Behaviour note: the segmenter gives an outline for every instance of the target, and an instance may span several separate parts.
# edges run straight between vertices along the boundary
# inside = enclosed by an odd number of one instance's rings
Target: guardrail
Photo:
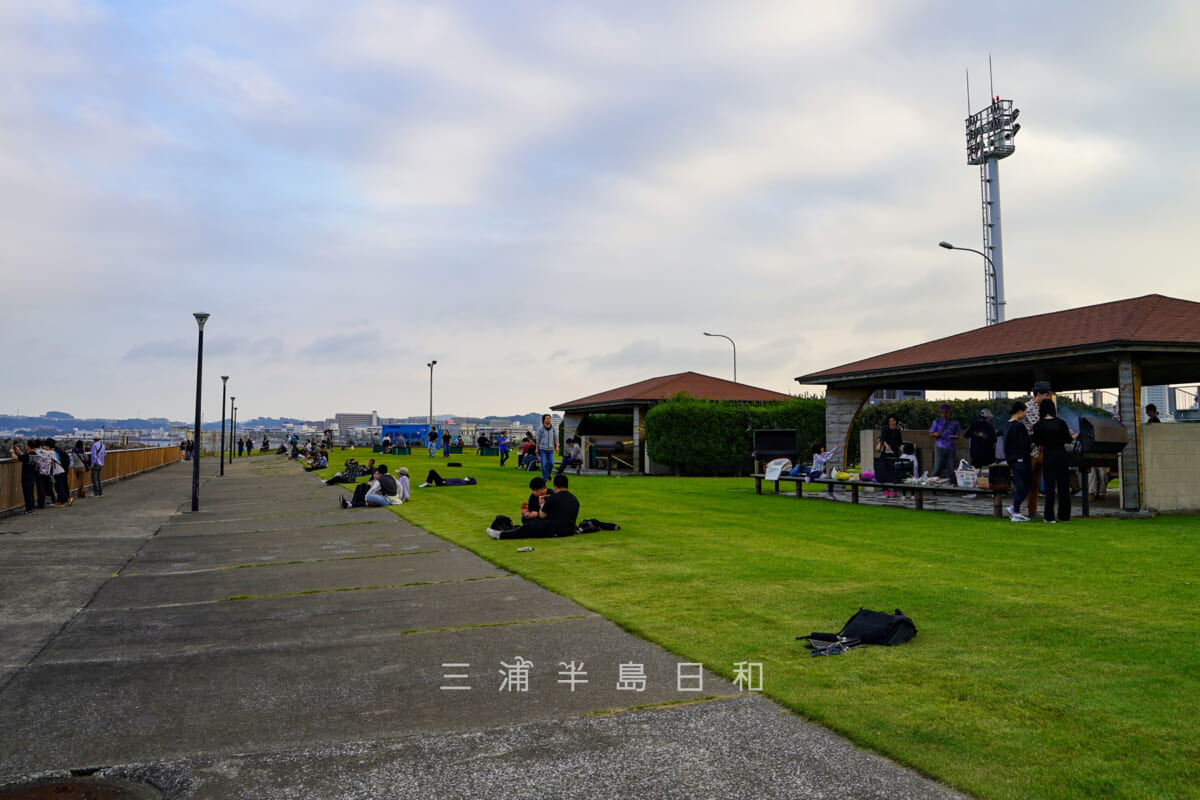
[[[179,461],[181,457],[179,447],[167,447],[130,450],[111,450],[106,453],[105,462],[101,475],[102,481],[106,484]],[[0,461],[0,514],[24,508],[24,503],[20,480],[21,466],[19,461],[10,458]],[[91,475],[88,470],[86,479],[90,488]]]

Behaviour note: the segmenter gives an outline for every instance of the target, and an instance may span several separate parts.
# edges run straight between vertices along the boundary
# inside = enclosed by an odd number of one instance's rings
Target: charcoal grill
[[[633,465],[620,457],[630,453],[626,449],[626,444],[632,445],[632,442],[610,441],[597,441],[592,444],[592,450],[597,459],[604,459],[608,475],[611,475],[614,460],[633,470]]]
[[[1090,416],[1081,416],[1079,420],[1079,431],[1073,451],[1072,464],[1078,468],[1081,480],[1082,510],[1083,516],[1089,516],[1089,473],[1092,468],[1101,467],[1107,470],[1116,467],[1120,454],[1128,443],[1128,431],[1122,423],[1110,418]]]

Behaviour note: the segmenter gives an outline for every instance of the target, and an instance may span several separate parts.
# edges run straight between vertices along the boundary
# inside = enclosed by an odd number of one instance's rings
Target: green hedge
[[[806,452],[810,442],[824,438],[824,399],[803,397],[777,403],[750,404],[697,399],[681,394],[650,409],[646,419],[646,439],[651,459],[676,469],[676,474],[744,474],[752,469],[753,430],[758,429],[796,429],[800,453]]]

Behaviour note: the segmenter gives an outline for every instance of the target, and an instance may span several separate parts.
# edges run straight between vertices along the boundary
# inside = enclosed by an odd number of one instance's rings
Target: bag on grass
[[[497,515],[489,527],[498,531],[508,531],[513,529],[513,525],[512,521],[509,517],[502,515]]]
[[[826,642],[833,642],[850,646],[873,644],[891,646],[902,644],[910,640],[918,633],[912,620],[898,609],[893,613],[873,611],[861,608],[850,618],[838,634],[815,632],[807,636],[796,638],[809,640],[811,648],[813,641]]]

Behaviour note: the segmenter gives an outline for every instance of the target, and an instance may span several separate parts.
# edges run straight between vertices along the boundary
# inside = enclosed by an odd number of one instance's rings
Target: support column
[[[850,440],[850,432],[855,418],[872,393],[873,389],[827,389],[825,397],[826,405],[826,445],[830,447],[837,444],[842,458],[837,462],[847,466],[845,455],[848,451]]]
[[[1130,353],[1120,353],[1118,359],[1118,411],[1120,419],[1130,432],[1130,440],[1121,454],[1121,474],[1122,508],[1127,511],[1143,510],[1144,489],[1141,462],[1142,427],[1140,410],[1141,388],[1141,368]]]
[[[640,448],[640,445],[643,438],[641,408],[634,404],[633,411],[633,458],[632,463],[637,464],[641,455],[642,467],[643,474],[649,474],[649,458],[648,453],[643,454]]]

